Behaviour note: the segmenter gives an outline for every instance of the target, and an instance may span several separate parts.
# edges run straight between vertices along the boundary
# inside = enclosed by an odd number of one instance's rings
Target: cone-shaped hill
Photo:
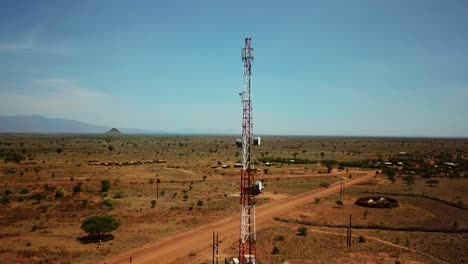
[[[122,133],[118,130],[119,129],[114,128],[112,128],[112,129],[105,133],[105,135],[118,136],[120,136],[124,134]]]

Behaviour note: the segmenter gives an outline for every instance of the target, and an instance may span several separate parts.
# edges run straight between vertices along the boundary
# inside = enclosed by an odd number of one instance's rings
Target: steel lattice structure
[[[241,174],[241,194],[240,198],[241,212],[241,233],[239,243],[239,260],[241,264],[254,263],[256,255],[256,237],[255,214],[255,199],[253,191],[255,187],[255,170],[253,162],[253,149],[254,144],[252,106],[251,93],[251,66],[253,59],[253,50],[251,46],[251,38],[245,38],[245,46],[242,51],[242,59],[244,63],[244,83],[243,90],[240,95],[243,107],[242,136],[242,148],[243,168]]]

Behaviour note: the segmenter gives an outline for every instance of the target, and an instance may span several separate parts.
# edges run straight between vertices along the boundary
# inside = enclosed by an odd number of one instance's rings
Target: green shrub
[[[202,200],[198,200],[197,202],[197,206],[201,207],[202,205],[203,207],[203,201]]]
[[[303,226],[300,227],[296,230],[298,231],[297,235],[302,236],[307,236],[308,232],[308,231],[307,227]]]
[[[9,203],[10,201],[9,197],[5,195],[3,195],[0,199],[0,203],[3,205],[5,205]]]
[[[26,188],[22,188],[19,193],[22,194],[28,194],[29,193],[29,189],[25,187]]]
[[[82,183],[79,183],[73,187],[73,193],[77,193],[81,192],[82,187]]]
[[[104,199],[103,202],[104,205],[109,208],[112,209],[114,208],[114,203],[111,199],[107,198],[109,199]]]
[[[102,180],[101,183],[101,192],[106,192],[110,189],[111,185],[110,181],[108,180]]]
[[[361,243],[365,243],[366,242],[366,238],[364,236],[360,235],[358,238],[358,242]]]
[[[276,246],[274,246],[271,253],[273,255],[279,254],[280,252],[279,248]]]
[[[18,163],[25,159],[24,156],[18,153],[10,152],[5,155],[4,158],[5,163],[9,162],[13,162]]]
[[[32,199],[37,200],[38,203],[41,203],[39,202],[47,197],[46,194],[38,192],[39,193],[35,193],[33,194],[28,198]]]
[[[123,195],[121,191],[118,191],[114,193],[113,198],[117,198],[118,199],[123,198]]]
[[[64,191],[62,190],[57,190],[55,194],[55,198],[60,199],[58,198],[63,198],[64,196]]]
[[[157,201],[155,200],[151,200],[151,208],[155,208],[157,203]]]
[[[42,187],[47,191],[51,191],[55,190],[55,187],[54,186],[50,186],[47,184],[46,184]]]

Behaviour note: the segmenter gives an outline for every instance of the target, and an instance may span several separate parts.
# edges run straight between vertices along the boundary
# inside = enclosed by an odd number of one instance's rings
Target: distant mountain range
[[[85,123],[73,120],[63,119],[52,119],[37,115],[28,116],[16,115],[14,116],[0,116],[0,133],[22,133],[61,134],[102,134],[112,129],[112,127],[100,126]],[[119,131],[125,134],[159,134],[165,132],[126,128],[119,128]]]

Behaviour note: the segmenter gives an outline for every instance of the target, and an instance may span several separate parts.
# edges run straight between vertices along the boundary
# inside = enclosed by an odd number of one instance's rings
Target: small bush
[[[50,186],[47,184],[46,183],[43,187],[44,190],[47,191],[53,191],[55,188],[56,187]]]
[[[186,193],[183,197],[183,201],[187,201],[187,200],[189,197]]]
[[[5,195],[3,195],[0,199],[0,203],[3,205],[5,205],[9,203],[10,201],[9,197]]]
[[[101,183],[101,192],[106,192],[111,188],[111,184],[109,180],[102,180]]]
[[[151,200],[151,208],[155,208],[157,203],[156,200]]]
[[[29,193],[29,189],[27,188],[22,188],[19,193],[22,194],[28,194]]]
[[[365,243],[366,242],[366,238],[364,236],[360,235],[358,238],[358,242],[361,243]]]
[[[119,199],[123,198],[123,195],[121,191],[118,191],[114,193],[113,198]]]
[[[46,194],[42,193],[35,193],[33,194],[29,197],[29,199],[33,199],[37,201],[39,203],[41,203],[39,202],[47,197]]]
[[[81,192],[82,188],[82,183],[79,183],[73,187],[73,193],[77,193]]]
[[[55,198],[60,199],[58,198],[63,198],[64,196],[64,191],[62,190],[57,190],[55,194]]]
[[[25,159],[24,156],[18,153],[7,153],[4,157],[5,164],[6,163],[11,161],[12,162],[18,163]]]
[[[279,254],[280,252],[279,248],[276,246],[274,246],[271,253],[273,255]]]
[[[336,206],[341,206],[339,207],[343,206],[343,201],[342,200],[338,200],[334,202],[338,205]]]
[[[198,200],[197,202],[197,206],[201,207],[202,205],[203,207],[203,201],[202,200]]]
[[[303,226],[300,227],[296,230],[298,231],[297,235],[302,236],[307,236],[308,231],[307,227]]]
[[[103,202],[104,205],[109,208],[112,209],[114,208],[114,202],[110,199],[104,199]]]
[[[274,240],[277,241],[284,241],[285,239],[286,238],[282,235],[279,235],[275,236]]]

